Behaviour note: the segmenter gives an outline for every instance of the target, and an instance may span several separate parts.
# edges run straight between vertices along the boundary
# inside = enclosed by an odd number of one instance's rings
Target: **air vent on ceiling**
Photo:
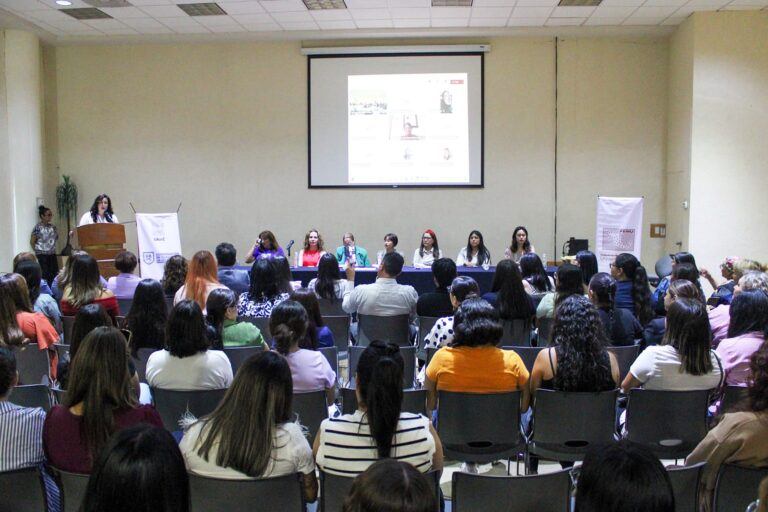
[[[431,3],[432,7],[471,7],[474,0],[432,0]]]
[[[132,5],[126,0],[83,0],[83,2],[93,7],[100,8],[128,7]]]
[[[109,19],[113,17],[97,8],[68,8],[58,10],[76,19],[80,20]]]
[[[593,7],[601,5],[602,0],[560,0],[557,6],[566,7]]]
[[[177,6],[190,16],[206,16],[227,15],[227,12],[222,9],[217,3],[211,2],[209,3],[179,4]]]
[[[344,0],[302,0],[308,10],[314,10],[337,9],[346,9],[347,7]]]

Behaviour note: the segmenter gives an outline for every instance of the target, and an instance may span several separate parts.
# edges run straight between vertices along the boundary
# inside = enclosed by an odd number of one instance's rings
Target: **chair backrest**
[[[47,503],[42,476],[38,468],[34,467],[8,472],[0,472],[0,512],[41,512],[47,510]]]
[[[402,346],[410,346],[409,331],[409,315],[381,316],[358,314],[358,324],[359,328],[358,345],[364,347],[368,345],[374,340],[389,342]]]
[[[424,340],[440,317],[422,316],[420,315],[418,318],[419,322],[418,341],[417,346],[422,347],[424,346]]]
[[[320,501],[319,508],[320,512],[338,512],[342,510],[343,503],[350,490],[355,476],[340,476],[320,471]],[[431,471],[425,474],[434,494],[439,497],[438,495],[440,471]]]
[[[673,490],[675,501],[675,512],[699,512],[699,486],[702,470],[707,462],[701,462],[694,465],[685,467],[669,467],[667,471]]]
[[[293,394],[293,413],[298,416],[299,422],[308,429],[309,439],[313,441],[322,421],[328,418],[328,407],[325,390],[319,390],[310,392],[296,393]]]
[[[520,391],[497,393],[465,393],[438,391],[438,418],[437,431],[442,441],[445,455],[455,460],[479,463],[485,463],[508,457],[516,453],[521,440],[520,429]]]
[[[749,504],[758,497],[758,488],[761,481],[768,476],[768,468],[754,468],[725,463],[721,466],[717,478],[714,497],[714,512],[743,512]]]
[[[269,330],[269,322],[270,318],[243,316],[237,318],[237,322],[248,322],[258,327],[262,335],[266,341],[271,341],[272,336]]]
[[[190,474],[191,512],[304,512],[304,504],[302,492],[301,475],[297,474],[290,474],[273,478],[250,480],[235,480],[217,479]]]
[[[190,413],[198,418],[213,412],[225,394],[227,389],[183,391],[153,388],[151,390],[155,407],[161,417],[164,427],[171,432],[181,430],[179,421],[185,414]]]
[[[82,474],[72,473],[56,469],[53,469],[54,475],[61,493],[61,502],[63,512],[78,512],[87,490],[90,475],[86,474]]]
[[[138,377],[140,382],[147,383],[146,376],[146,368],[148,360],[152,353],[153,353],[158,349],[152,348],[140,348],[137,352],[137,356],[133,359],[136,367]]]
[[[117,298],[118,305],[120,314],[123,317],[127,316],[132,306],[133,298]]]
[[[542,347],[549,346],[552,341],[552,331],[554,322],[554,318],[540,318],[537,320],[538,324],[538,333],[537,346]]]
[[[515,346],[502,346],[501,348],[505,350],[512,350],[516,352],[520,357],[525,365],[526,368],[530,373],[533,367],[533,365],[539,352],[546,347],[537,347]]]
[[[407,412],[418,413],[426,415],[426,389],[403,389],[403,399],[402,410]],[[345,387],[341,388],[342,402],[342,414],[352,414],[357,410],[358,404],[354,388],[349,388]]]
[[[631,345],[627,346],[609,346],[605,348],[616,356],[620,374],[620,379],[624,379],[629,372],[630,367],[638,356],[640,347],[637,345]]]
[[[502,321],[503,327],[503,333],[499,345],[529,347],[531,346],[531,323],[529,319],[508,319]]]
[[[580,461],[591,446],[612,443],[614,439],[617,390],[591,393],[587,392],[568,392],[537,389],[533,412],[533,431],[529,441],[529,451],[546,458],[557,460]]]
[[[63,341],[68,344],[71,344],[74,324],[75,318],[74,316],[67,316],[61,315],[62,322],[64,339]]]
[[[47,412],[51,407],[51,398],[48,386],[40,384],[24,385],[14,387],[9,398],[10,402],[23,407],[38,407],[42,408]]]
[[[231,365],[233,374],[237,374],[237,371],[244,362],[252,356],[263,351],[263,346],[259,345],[257,346],[231,347],[224,347],[223,351],[229,360]]]
[[[684,391],[667,391],[640,389],[631,389],[629,395],[626,420],[627,439],[645,445],[661,458],[682,458],[692,451],[707,433],[707,413],[710,394],[710,390]]]
[[[339,379],[338,368],[338,354],[337,349],[334,345],[334,347],[323,347],[317,349],[327,360],[332,369],[337,377],[337,383]]]
[[[533,302],[534,309],[537,308],[543,298],[547,293],[546,292],[544,293],[537,293],[531,294],[531,298]]]
[[[493,511],[502,512],[526,512],[534,510],[538,512],[570,512],[571,479],[569,469],[551,473],[531,476],[503,477],[472,474],[458,471],[452,474],[452,510],[456,512]]]
[[[346,355],[349,347],[350,329],[350,317],[344,313],[343,316],[327,316],[323,315],[323,321],[333,334],[335,345],[340,356],[343,354]]]
[[[404,360],[403,386],[405,390],[414,386],[415,372],[415,361],[416,347],[409,346],[405,347],[400,346],[400,351]],[[355,346],[351,346],[349,354],[349,379],[351,382],[354,378],[358,362],[362,353],[367,347]]]
[[[70,350],[70,345],[61,343],[55,343],[53,346],[57,353],[58,361],[61,362],[70,360],[69,352]]]
[[[342,307],[342,300],[336,300],[332,302],[325,298],[318,298],[320,312],[323,317],[328,316],[347,316]]]
[[[66,390],[65,390],[58,388],[50,388],[50,391],[55,399],[55,402],[58,404],[63,405],[65,401],[66,397]]]
[[[744,387],[728,385],[724,389],[721,399],[719,412],[721,414],[727,412],[747,397],[748,388]]]
[[[16,346],[12,347],[16,359],[20,385],[37,384],[49,385],[50,381],[50,367],[48,351],[40,349],[37,343],[30,343],[20,347]]]

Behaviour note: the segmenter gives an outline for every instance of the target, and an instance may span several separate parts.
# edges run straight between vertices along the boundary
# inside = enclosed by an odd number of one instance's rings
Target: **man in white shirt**
[[[396,277],[401,273],[404,263],[403,255],[395,252],[385,254],[378,269],[376,282],[372,284],[362,285],[353,288],[355,271],[353,266],[348,266],[346,270],[347,279],[352,283],[348,286],[343,298],[342,308],[346,312],[351,314],[356,312],[367,315],[380,316],[394,316],[406,314],[415,317],[418,294],[412,286],[397,284]]]

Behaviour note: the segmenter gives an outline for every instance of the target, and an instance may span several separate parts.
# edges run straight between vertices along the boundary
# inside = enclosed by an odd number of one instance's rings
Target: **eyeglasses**
[[[613,262],[612,262],[608,265],[612,268],[616,268],[618,266]]]
[[[432,239],[432,237],[430,236],[423,236],[422,239]]]

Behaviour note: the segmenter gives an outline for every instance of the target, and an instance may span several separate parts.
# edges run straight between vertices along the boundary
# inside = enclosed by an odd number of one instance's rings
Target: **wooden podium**
[[[81,249],[85,251],[97,260],[101,274],[105,279],[119,274],[119,271],[115,268],[114,263],[115,256],[124,249],[124,245],[126,241],[125,230],[124,225],[115,223],[98,223],[94,224],[86,225],[77,228],[77,235]]]

